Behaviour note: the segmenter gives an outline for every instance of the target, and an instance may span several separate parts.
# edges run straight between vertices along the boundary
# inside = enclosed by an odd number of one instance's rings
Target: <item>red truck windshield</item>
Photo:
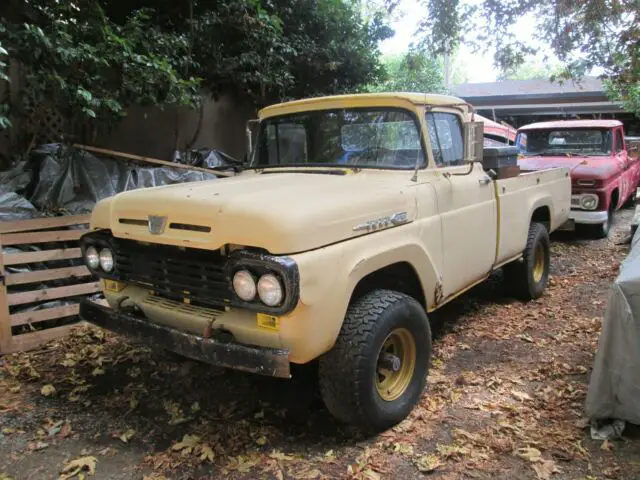
[[[561,155],[570,154],[602,156],[611,154],[612,146],[612,139],[611,130],[607,129],[547,129],[543,130],[532,130],[518,133],[516,144],[524,155]]]

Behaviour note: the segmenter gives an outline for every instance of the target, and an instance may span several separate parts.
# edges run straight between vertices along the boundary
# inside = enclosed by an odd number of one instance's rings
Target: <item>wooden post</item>
[[[0,355],[10,349],[12,339],[11,326],[9,316],[7,289],[5,282],[4,259],[2,253],[2,235],[0,235]]]

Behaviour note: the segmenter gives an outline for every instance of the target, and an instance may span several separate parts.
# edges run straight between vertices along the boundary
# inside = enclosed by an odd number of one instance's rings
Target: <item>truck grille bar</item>
[[[212,306],[222,306],[231,300],[231,293],[224,269],[226,259],[217,251],[210,251],[191,248],[183,249],[179,247],[154,244],[146,245],[131,240],[112,238],[114,248],[116,269],[122,281],[147,287],[161,296],[176,300],[187,299],[197,304]]]

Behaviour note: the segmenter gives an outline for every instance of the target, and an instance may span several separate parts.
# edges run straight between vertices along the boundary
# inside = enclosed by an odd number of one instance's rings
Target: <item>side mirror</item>
[[[464,156],[465,162],[481,162],[483,158],[484,138],[484,122],[466,122],[464,125]]]
[[[245,162],[247,162],[253,150],[253,140],[257,132],[257,128],[256,128],[259,124],[259,119],[252,119],[246,122],[246,132],[245,130],[246,135],[247,149],[245,157]]]

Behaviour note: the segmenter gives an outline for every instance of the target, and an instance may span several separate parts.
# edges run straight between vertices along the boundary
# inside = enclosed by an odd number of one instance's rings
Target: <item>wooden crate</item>
[[[10,314],[10,307],[19,305],[43,303],[48,301],[91,294],[100,291],[99,283],[84,265],[59,268],[51,268],[20,273],[8,273],[6,267],[37,262],[46,264],[53,261],[81,258],[81,253],[78,242],[80,236],[87,232],[89,215],[76,215],[7,222],[0,222],[0,354],[4,354],[30,350],[68,333],[75,324],[42,329],[31,333],[12,334],[12,327],[75,316],[79,310],[79,305],[76,301],[73,304]],[[61,242],[67,243],[55,248],[48,246],[46,250],[2,254],[2,246],[50,244],[57,245]],[[69,278],[72,283],[64,286],[47,286],[50,281]],[[16,292],[16,286],[34,284],[33,290],[20,289]],[[71,226],[82,226],[85,228],[64,229]]]

